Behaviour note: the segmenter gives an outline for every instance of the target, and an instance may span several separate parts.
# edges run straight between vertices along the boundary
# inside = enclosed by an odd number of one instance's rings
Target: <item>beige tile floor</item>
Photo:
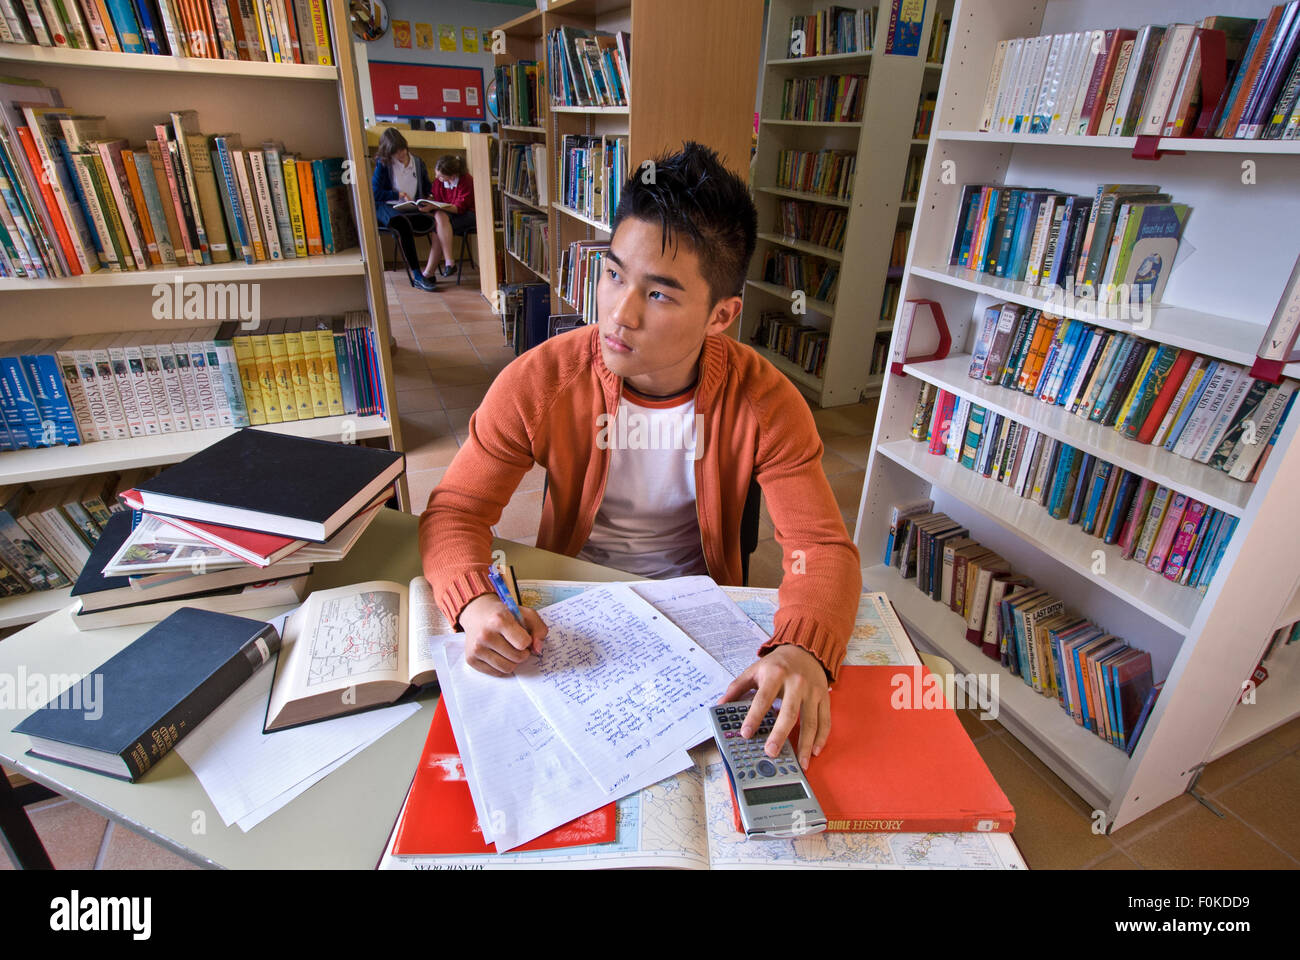
[[[1108,836],[1094,835],[1091,807],[997,722],[980,721],[973,710],[958,713],[988,767],[1017,810],[1016,842],[1031,869],[1300,868],[1300,719],[1292,722],[1208,766],[1198,788],[1224,814],[1221,818],[1186,794]],[[465,438],[468,420],[496,373],[514,357],[501,338],[499,322],[474,285],[446,286],[431,294],[415,290],[401,273],[388,273],[387,293],[393,333],[397,400],[412,503],[421,509]],[[158,846],[61,797],[28,810],[57,867],[185,869],[191,865]],[[875,409],[871,402],[813,413],[826,450],[822,462],[850,533],[853,527],[865,472]],[[526,476],[494,530],[499,537],[533,544],[540,516],[543,478],[540,468]],[[781,575],[781,552],[764,509],[758,548],[751,559],[751,584],[776,587]],[[0,869],[11,866],[0,851]]]

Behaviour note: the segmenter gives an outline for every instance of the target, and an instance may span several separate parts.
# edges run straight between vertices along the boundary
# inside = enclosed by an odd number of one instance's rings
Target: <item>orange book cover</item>
[[[1012,832],[1015,825],[1015,810],[994,779],[952,708],[944,702],[941,679],[921,666],[861,666],[843,666],[830,692],[832,733],[820,755],[813,758],[804,773],[828,821],[828,830],[838,832]],[[789,740],[798,745],[798,725]]]
[[[67,259],[70,274],[75,276],[82,273],[80,263],[50,185],[48,177],[42,177],[37,180],[43,203],[56,232],[55,238]],[[20,125],[17,129],[18,138],[23,149],[26,153],[33,170],[44,170],[41,159],[29,128]]]
[[[440,698],[404,808],[395,827],[393,854],[400,856],[442,854],[492,854],[497,852],[494,845],[484,843],[482,832],[445,705]],[[552,849],[613,842],[616,838],[616,804],[610,803],[511,850],[511,852]]]
[[[314,190],[314,180],[310,161],[297,160],[298,179],[304,227],[307,239],[308,256],[323,255],[324,250]]]
[[[1060,318],[1044,313],[1041,317],[1031,344],[1030,353],[1022,369],[1018,384],[1022,392],[1031,392],[1036,384]]]
[[[163,261],[158,246],[132,151],[126,148],[122,153],[122,161],[133,200],[136,206],[144,239],[147,249],[146,251],[152,265],[161,265]]]

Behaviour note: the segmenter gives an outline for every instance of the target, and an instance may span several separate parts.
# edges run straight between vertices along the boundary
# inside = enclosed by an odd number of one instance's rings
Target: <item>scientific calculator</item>
[[[776,720],[776,712],[770,708],[752,739],[744,740],[740,730],[753,701],[739,701],[710,707],[710,715],[716,739],[733,789],[743,828],[748,837],[784,839],[825,831],[827,821],[800,767],[794,750],[787,739],[776,758],[767,757],[762,748]]]

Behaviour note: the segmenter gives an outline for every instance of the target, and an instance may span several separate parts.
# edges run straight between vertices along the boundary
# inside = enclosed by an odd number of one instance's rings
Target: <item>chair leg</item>
[[[26,803],[35,802],[49,792],[42,788],[28,798],[12,787],[5,772],[0,768],[0,842],[11,860],[21,869],[53,869],[53,865],[40,839],[23,808]]]
[[[472,250],[468,242],[468,238],[469,234],[460,234],[461,244],[460,254],[457,263],[457,278],[456,283],[459,287],[463,273],[462,265],[467,257],[471,267],[477,270],[477,266],[474,260]]]

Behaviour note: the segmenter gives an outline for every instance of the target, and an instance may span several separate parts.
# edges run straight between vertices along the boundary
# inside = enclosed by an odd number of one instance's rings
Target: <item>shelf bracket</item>
[[[1225,813],[1195,789],[1201,775],[1207,765],[1203,763],[1196,766],[1192,778],[1185,792],[1220,819],[1226,819]]]
[[[1157,160],[1166,155],[1184,155],[1186,151],[1178,150],[1160,150],[1160,144],[1162,137],[1153,135],[1138,135],[1132,154],[1133,159],[1150,160]]]

